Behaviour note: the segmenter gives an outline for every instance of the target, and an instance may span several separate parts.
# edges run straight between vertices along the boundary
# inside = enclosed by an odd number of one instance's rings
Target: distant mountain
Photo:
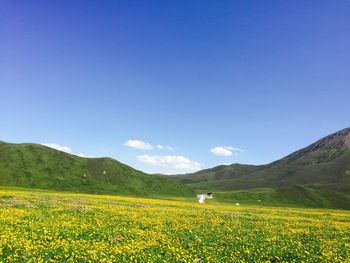
[[[171,178],[163,176],[147,174],[134,169],[111,158],[83,158],[52,149],[38,144],[11,144],[0,141],[0,185],[59,190],[89,193],[123,194],[134,195],[191,195],[193,191],[186,186],[177,182]]]
[[[323,138],[314,143],[279,160],[266,165],[244,165],[240,164],[224,165],[190,174],[173,176],[176,180],[189,186],[193,189],[199,191],[229,191],[243,189],[270,188],[278,189],[287,193],[291,191],[299,193],[304,190],[320,191],[330,193],[350,193],[350,128],[347,128]]]

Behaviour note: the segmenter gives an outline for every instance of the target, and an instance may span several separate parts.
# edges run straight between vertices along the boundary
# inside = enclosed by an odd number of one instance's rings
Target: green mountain
[[[350,127],[342,130],[321,139],[314,143],[279,160],[266,165],[244,165],[240,164],[224,165],[190,174],[173,176],[176,180],[189,186],[198,192],[203,191],[214,191],[225,192],[225,197],[238,196],[232,192],[239,191],[245,195],[249,195],[248,193],[258,192],[265,197],[273,195],[278,199],[286,199],[293,203],[302,202],[318,206],[332,206],[350,209]],[[265,189],[262,192],[255,189]],[[253,194],[253,199],[257,196]]]
[[[177,196],[193,194],[192,190],[186,186],[177,182],[171,178],[157,175],[150,175],[134,169],[111,158],[83,158],[59,151],[37,144],[11,144],[0,141],[0,185],[70,191],[77,192],[106,194],[151,195],[173,195]]]

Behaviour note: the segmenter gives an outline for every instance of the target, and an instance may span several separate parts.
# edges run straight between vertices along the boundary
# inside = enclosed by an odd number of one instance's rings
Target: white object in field
[[[260,198],[259,200],[256,201],[261,202]]]
[[[239,206],[241,204],[237,203],[236,202],[236,206]]]
[[[207,198],[212,199],[213,197],[212,193],[207,193],[205,194],[201,194],[197,195],[198,200],[199,198],[198,202],[201,203],[205,203],[205,199]]]

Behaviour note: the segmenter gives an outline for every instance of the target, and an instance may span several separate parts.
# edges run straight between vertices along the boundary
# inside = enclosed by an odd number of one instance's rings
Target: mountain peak
[[[286,162],[293,162],[297,160],[301,160],[304,162],[310,158],[315,159],[310,162],[323,162],[330,161],[337,157],[340,154],[347,150],[350,150],[350,128],[345,128],[327,136],[320,139],[314,143],[285,157],[279,160],[272,163],[272,165],[277,163]]]
[[[350,128],[346,128],[339,131],[325,137],[319,140],[312,145],[314,149],[314,150],[319,149],[342,149],[346,148],[350,149]]]
[[[348,148],[350,148],[350,127],[348,128],[346,128],[338,132],[340,137],[341,136],[342,136],[344,141],[345,146]]]

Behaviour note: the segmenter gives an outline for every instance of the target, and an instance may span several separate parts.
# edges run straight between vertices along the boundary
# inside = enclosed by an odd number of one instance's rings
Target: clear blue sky
[[[82,153],[88,156],[110,156],[134,167],[148,172],[181,173],[225,163],[242,163],[259,164],[271,162],[324,136],[350,125],[350,1],[223,1],[132,1],[22,1],[2,0],[0,4],[0,140],[11,142],[31,142],[56,144],[68,147],[75,154]],[[156,145],[162,145],[165,149],[157,149]]]

